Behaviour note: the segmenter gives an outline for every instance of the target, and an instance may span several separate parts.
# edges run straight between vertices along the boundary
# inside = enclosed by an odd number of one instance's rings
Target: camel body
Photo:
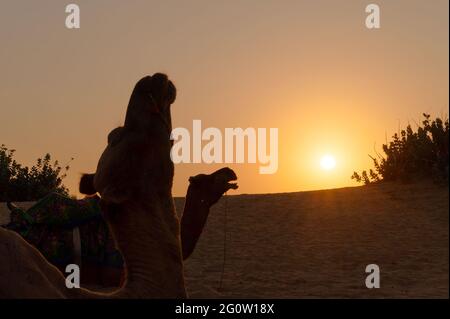
[[[113,130],[108,137],[108,144],[99,161],[96,172],[85,179],[91,182],[87,189],[100,194],[102,213],[125,260],[126,277],[124,285],[113,293],[99,293],[80,288],[67,289],[63,274],[48,262],[39,251],[30,245],[16,233],[0,228],[0,298],[186,298],[186,293],[183,274],[183,257],[191,254],[203,228],[211,206],[229,189],[238,187],[227,182],[236,179],[234,172],[226,168],[210,175],[199,175],[191,179],[188,197],[193,197],[187,202],[188,210],[185,206],[184,228],[181,232],[186,242],[186,249],[181,250],[180,224],[176,214],[171,192],[174,168],[170,156],[171,141],[170,136],[171,126],[170,105],[174,102],[176,93],[175,88],[166,75],[158,74],[142,78],[136,85],[130,99],[124,126]]]

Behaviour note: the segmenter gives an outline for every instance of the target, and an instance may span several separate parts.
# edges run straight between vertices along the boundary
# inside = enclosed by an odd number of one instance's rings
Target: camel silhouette
[[[0,228],[0,294],[2,298],[186,298],[183,271],[183,259],[190,255],[194,249],[208,216],[210,207],[228,190],[237,188],[236,184],[230,182],[238,179],[232,169],[224,168],[209,175],[202,174],[191,177],[183,215],[180,223],[176,214],[171,192],[174,172],[174,167],[170,158],[171,106],[177,96],[175,87],[165,74],[157,73],[139,80],[132,93],[127,110],[124,126],[114,129],[108,136],[108,144],[100,158],[95,173],[82,177],[80,189],[88,193],[98,192],[101,197],[100,203],[104,217],[113,235],[116,246],[121,252],[125,261],[126,279],[122,287],[111,293],[94,292],[83,288],[67,289],[63,274],[43,257],[41,253],[14,232]],[[181,237],[184,243],[181,249]]]

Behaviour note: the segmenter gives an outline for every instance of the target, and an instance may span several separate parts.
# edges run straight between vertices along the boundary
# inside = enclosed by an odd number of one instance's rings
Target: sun
[[[336,162],[335,158],[331,155],[325,155],[321,158],[320,163],[320,165],[322,169],[326,170],[330,170],[336,167]]]

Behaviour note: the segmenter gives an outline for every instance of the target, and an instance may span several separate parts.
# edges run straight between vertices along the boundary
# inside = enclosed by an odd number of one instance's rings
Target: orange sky
[[[65,183],[75,195],[80,173],[93,171],[106,142],[107,132],[122,124],[131,89],[141,76],[160,71],[168,74],[178,88],[178,97],[172,109],[173,125],[191,128],[193,119],[201,119],[204,127],[279,127],[279,165],[276,175],[259,175],[257,164],[230,165],[239,175],[240,193],[284,192],[356,185],[349,179],[353,171],[367,168],[372,164],[367,154],[373,154],[374,144],[379,151],[386,135],[390,135],[409,122],[419,121],[422,112],[446,116],[448,107],[448,1],[375,1],[381,7],[381,29],[371,31],[365,27],[365,7],[371,1],[199,1],[75,1],[81,8],[81,30],[65,29],[65,3],[54,1],[28,1],[3,0],[0,15],[0,138],[0,143],[15,149],[18,161],[29,165],[48,151],[63,163],[74,157]],[[210,172],[225,165],[176,164],[174,195],[185,195],[188,176],[202,172]],[[335,155],[337,163],[335,170],[320,170],[319,159],[326,153]]]

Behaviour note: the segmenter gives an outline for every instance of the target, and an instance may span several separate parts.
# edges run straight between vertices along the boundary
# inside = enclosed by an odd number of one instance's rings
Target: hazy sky
[[[279,165],[276,175],[259,175],[257,164],[229,164],[239,175],[240,193],[284,192],[356,185],[349,179],[353,171],[371,167],[370,154],[384,142],[401,125],[420,120],[422,111],[445,116],[448,111],[448,0],[418,1],[323,1],[276,1],[252,0],[230,1],[97,1],[73,0],[81,8],[81,29],[72,31],[65,27],[65,6],[71,2],[42,0],[38,1],[0,0],[0,143],[15,149],[18,161],[29,165],[48,151],[63,164],[74,156],[65,184],[76,194],[80,173],[93,171],[105,146],[108,132],[122,123],[130,94],[135,82],[143,76],[159,71],[167,73],[177,86],[178,96],[172,108],[173,125],[191,128],[193,119],[201,119],[203,126],[226,127],[279,128]],[[202,172],[211,172],[225,164],[176,164],[174,195],[185,195],[188,176]],[[365,27],[365,6],[376,2],[381,8],[381,29],[370,30]],[[324,154],[333,154],[338,162],[334,170],[322,171],[318,163]]]

